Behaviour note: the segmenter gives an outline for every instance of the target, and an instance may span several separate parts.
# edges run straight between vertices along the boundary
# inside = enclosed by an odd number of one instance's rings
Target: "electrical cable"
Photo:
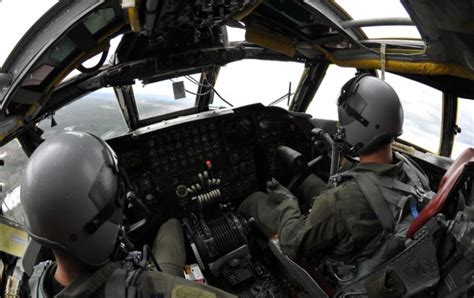
[[[207,85],[205,85],[201,83],[194,78],[188,75],[184,77],[186,78],[186,79],[195,84],[199,86],[207,88],[212,87],[212,86],[207,80],[206,78]]]
[[[143,254],[145,257],[145,253],[146,251],[148,256],[148,253],[150,257],[152,261],[152,262],[157,270],[158,271],[162,272],[162,270],[159,265],[154,255],[152,250],[149,245],[145,244],[143,248]]]
[[[94,66],[89,68],[84,66],[83,64],[79,65],[77,68],[81,73],[91,73],[97,71],[103,66],[105,62],[109,52],[109,48],[108,48],[103,51],[100,59],[98,63]]]
[[[213,85],[212,88],[212,89],[217,96],[223,101],[231,107],[234,107],[231,103],[224,99],[217,91],[214,87]]]
[[[209,90],[204,93],[195,93],[186,89],[185,90],[186,92],[193,95],[199,96],[206,95],[210,93],[212,89]]]
[[[190,76],[185,76],[185,78],[186,78],[195,84],[200,86],[208,88],[211,87],[215,94],[223,101],[231,107],[235,107],[231,103],[223,98],[217,91],[212,84],[211,84],[206,80],[207,81],[207,85],[205,85],[197,81],[197,80]],[[207,94],[206,92],[205,94]],[[210,93],[210,90],[209,91]]]
[[[199,86],[201,86],[207,88],[211,87],[213,92],[224,102],[231,107],[233,107],[235,106],[228,101],[223,98],[217,91],[214,87],[213,85],[208,82],[207,85],[205,85],[199,82],[194,78],[188,75],[189,76],[185,76],[186,79]],[[202,94],[194,93],[186,89],[185,90],[185,91],[191,94],[195,95],[199,95],[199,96],[203,95],[207,95],[211,90],[210,90],[207,92]],[[174,82],[171,78],[170,80],[173,82]]]

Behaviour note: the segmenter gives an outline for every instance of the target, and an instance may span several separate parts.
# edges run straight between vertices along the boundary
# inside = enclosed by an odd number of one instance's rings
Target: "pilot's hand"
[[[279,183],[276,179],[272,178],[272,180],[266,183],[267,191],[268,194],[270,199],[278,203],[280,203],[284,201],[285,200],[297,200],[297,198],[286,188]]]

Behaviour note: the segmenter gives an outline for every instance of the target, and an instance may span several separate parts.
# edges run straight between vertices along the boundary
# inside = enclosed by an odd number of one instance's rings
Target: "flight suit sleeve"
[[[291,257],[303,256],[310,256],[322,251],[326,248],[334,245],[343,239],[348,237],[348,232],[344,220],[338,216],[331,206],[330,202],[330,198],[333,192],[326,192],[315,198],[312,209],[308,215],[302,215],[299,208],[297,200],[285,200],[277,207],[278,219],[277,217],[279,239],[282,250]]]
[[[271,200],[268,194],[261,192],[255,192],[249,196],[243,201],[239,207],[239,211],[246,219],[253,218],[255,221],[255,223],[264,234],[269,237],[277,234],[278,228],[277,222],[278,224],[277,218],[278,214],[276,209],[279,203]]]
[[[297,188],[295,194],[299,199],[301,203],[301,198],[304,203],[308,205],[308,209],[313,205],[313,199],[317,197],[317,196],[325,191],[327,187],[327,183],[320,178],[314,174],[309,174]]]

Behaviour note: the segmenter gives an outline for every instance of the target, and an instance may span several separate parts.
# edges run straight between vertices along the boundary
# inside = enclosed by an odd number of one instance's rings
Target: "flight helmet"
[[[124,189],[115,154],[111,148],[101,139],[90,134],[81,132],[66,132],[46,140],[34,151],[29,160],[21,184],[20,197],[25,216],[26,226],[30,236],[47,247],[59,249],[77,258],[86,264],[92,266],[99,266],[107,262],[115,250],[119,231],[121,227],[124,202]]]
[[[362,74],[351,79],[344,84],[337,102],[338,110],[339,123],[344,132],[344,140],[350,149],[347,153],[353,156],[357,156],[362,153],[367,153],[381,145],[389,143],[402,134],[403,118],[403,110],[398,96],[393,88],[384,81],[372,76],[368,74]]]

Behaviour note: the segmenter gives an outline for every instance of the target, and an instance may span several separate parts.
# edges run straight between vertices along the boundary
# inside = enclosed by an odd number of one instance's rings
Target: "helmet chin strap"
[[[358,156],[358,153],[361,147],[363,147],[363,144],[359,142],[353,146],[346,142],[346,137],[344,128],[340,127],[338,127],[338,129],[334,137],[335,143],[334,141],[335,145],[337,142],[338,146],[339,160],[341,155],[348,159],[352,162],[357,162],[354,158]],[[333,150],[333,155],[334,153],[334,148]],[[333,173],[330,174],[333,175]]]
[[[348,155],[353,156],[351,157],[355,157],[359,155],[359,152],[360,150],[363,146],[363,144],[359,142],[355,145],[349,148],[348,149]]]

